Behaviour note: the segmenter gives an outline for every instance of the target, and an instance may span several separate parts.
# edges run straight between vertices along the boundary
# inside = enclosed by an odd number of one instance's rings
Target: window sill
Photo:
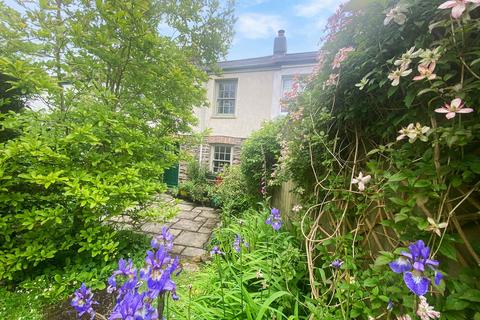
[[[234,115],[212,115],[211,118],[214,119],[236,119],[236,116]]]

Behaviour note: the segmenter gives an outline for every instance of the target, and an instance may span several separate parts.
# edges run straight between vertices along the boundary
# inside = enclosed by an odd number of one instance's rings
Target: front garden
[[[326,319],[480,320],[480,240],[479,235],[480,192],[480,2],[475,0],[433,1],[411,0],[352,0],[340,6],[327,25],[315,73],[302,80],[282,102],[289,108],[289,114],[266,124],[243,144],[241,166],[232,166],[212,182],[206,170],[192,163],[188,181],[177,192],[193,200],[220,207],[222,224],[208,245],[208,259],[192,272],[171,252],[173,237],[166,228],[160,237],[149,238],[134,232],[113,230],[105,221],[123,214],[127,208],[142,208],[165,189],[161,173],[177,160],[176,147],[193,121],[191,106],[203,103],[204,90],[199,85],[207,76],[196,66],[215,62],[229,42],[221,36],[232,27],[231,7],[216,7],[209,1],[198,2],[214,8],[209,32],[217,32],[211,48],[176,43],[157,34],[158,17],[144,7],[121,1],[56,5],[49,2],[27,10],[36,23],[28,26],[21,14],[0,3],[0,15],[10,27],[9,33],[0,28],[0,74],[8,80],[3,82],[2,95],[0,174],[0,319],[54,319],[61,308],[85,319]],[[31,112],[23,107],[24,96],[47,99],[50,112]],[[194,14],[165,5],[162,9],[179,28],[183,20],[176,16]],[[287,200],[274,197],[286,189],[291,206],[279,212]],[[186,39],[200,30],[186,23],[183,27]],[[68,30],[62,29],[58,15],[72,27]],[[35,59],[36,54],[50,50],[45,59]],[[161,210],[152,215],[161,220],[167,213]],[[70,87],[58,87],[59,80],[69,83]],[[144,72],[145,66],[152,66],[151,74]],[[32,35],[41,40],[30,43]]]

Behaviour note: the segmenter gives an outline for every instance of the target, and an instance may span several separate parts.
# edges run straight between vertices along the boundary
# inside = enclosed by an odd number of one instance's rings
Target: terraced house
[[[219,65],[222,71],[220,76],[212,74],[207,84],[207,95],[210,107],[196,108],[195,113],[199,120],[195,131],[202,132],[209,128],[209,134],[202,143],[192,150],[196,159],[216,174],[225,166],[240,162],[240,152],[243,141],[254,131],[260,128],[263,122],[285,114],[288,110],[282,110],[280,100],[285,93],[291,90],[295,78],[311,74],[316,63],[317,52],[287,53],[287,41],[284,30],[279,30],[274,42],[272,55],[262,57],[220,62]],[[184,178],[185,164],[180,164],[180,178]]]

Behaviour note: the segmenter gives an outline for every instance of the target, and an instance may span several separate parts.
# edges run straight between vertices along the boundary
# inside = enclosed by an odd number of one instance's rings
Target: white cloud
[[[346,0],[310,0],[305,3],[296,5],[294,8],[295,13],[297,16],[308,17],[313,17],[327,11],[328,15],[334,12],[340,4],[346,2]]]
[[[236,30],[238,35],[243,38],[252,39],[256,39],[273,38],[276,34],[279,29],[286,28],[285,23],[280,16],[276,15],[263,14],[255,13],[247,13],[239,16],[238,18]]]

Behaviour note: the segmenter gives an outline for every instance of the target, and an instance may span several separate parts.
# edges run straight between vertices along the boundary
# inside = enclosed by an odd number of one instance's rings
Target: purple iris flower
[[[116,299],[116,304],[108,320],[118,319],[133,320],[158,320],[160,315],[154,306],[156,299],[160,296],[164,296],[166,292],[171,292],[173,300],[179,300],[176,291],[176,284],[172,280],[172,275],[180,273],[180,264],[177,256],[174,260],[169,254],[169,248],[171,248],[173,237],[165,227],[162,230],[162,235],[151,241],[153,251],[147,251],[145,261],[145,267],[138,272],[135,268],[131,260],[120,259],[118,263],[118,270],[114,271],[112,275],[108,280],[109,286],[107,290],[111,294],[114,290],[118,293]],[[93,320],[95,315],[92,305],[97,303],[92,300],[93,294],[83,283],[81,288],[76,291],[71,303],[78,313],[79,317],[89,314]],[[140,278],[143,282],[139,282]],[[144,282],[146,286],[142,285]]]
[[[407,287],[414,293],[419,296],[424,295],[428,290],[430,280],[425,276],[426,266],[436,272],[435,277],[435,284],[438,285],[443,275],[435,269],[439,265],[438,261],[430,259],[430,248],[421,240],[419,240],[409,245],[409,252],[402,252],[400,257],[396,260],[390,263],[389,265],[392,270],[397,273],[403,273],[403,279]]]
[[[82,283],[81,287],[78,290],[74,292],[74,297],[71,302],[71,306],[77,311],[79,317],[81,317],[85,314],[89,314],[91,319],[95,319],[95,312],[92,306],[98,303],[93,300],[93,294],[91,290],[86,287],[85,283]]]
[[[241,242],[242,240],[240,235],[238,233],[235,238],[235,240],[233,246],[235,250],[235,251],[239,253],[241,250]]]
[[[442,278],[443,278],[443,274],[441,272],[437,271],[436,270],[434,281],[435,285],[437,286],[439,285]]]
[[[337,269],[341,269],[340,268],[344,262],[340,259],[337,259],[333,261],[330,265],[332,267]]]
[[[161,245],[165,246],[168,251],[172,250],[173,246],[173,244],[174,236],[169,232],[167,227],[163,226],[161,235],[159,235],[153,238],[151,242],[151,247],[154,249],[159,249]]]
[[[144,314],[145,313],[144,306],[144,294],[140,294],[137,292],[132,293],[128,293],[119,301],[118,301],[111,314],[108,320],[119,319],[128,319],[130,320],[145,319]]]
[[[271,213],[265,222],[266,224],[271,225],[274,230],[277,231],[281,228],[282,224],[282,222],[280,212],[277,208],[272,208],[271,211]]]
[[[212,250],[211,249],[210,254],[211,256],[218,255],[223,255],[224,253],[220,250],[218,246],[214,246]]]

